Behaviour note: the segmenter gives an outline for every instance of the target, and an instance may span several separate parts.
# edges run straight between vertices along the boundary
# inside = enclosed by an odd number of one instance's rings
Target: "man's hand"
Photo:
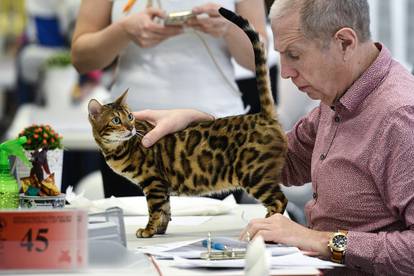
[[[165,26],[155,21],[155,17],[164,18],[166,16],[165,12],[160,9],[154,8],[148,8],[143,11],[138,13],[132,14],[126,17],[122,23],[123,28],[133,42],[143,48],[147,48],[155,46],[161,42],[171,37],[183,33],[183,26]]]
[[[327,245],[332,233],[312,230],[301,225],[280,214],[273,214],[271,217],[251,220],[244,230],[240,233],[240,240],[246,240],[248,235],[252,238],[258,236],[262,236],[265,241],[284,244],[297,247],[302,250],[315,253],[319,256],[330,257],[330,252]]]
[[[144,120],[150,123],[155,126],[154,129],[149,132],[144,136],[142,140],[142,144],[146,147],[150,147],[161,138],[168,134],[181,130],[187,127],[190,123],[198,121],[209,121],[214,119],[214,117],[206,113],[200,111],[189,109],[177,109],[173,110],[146,110],[137,112],[133,112],[134,116],[139,120]]]

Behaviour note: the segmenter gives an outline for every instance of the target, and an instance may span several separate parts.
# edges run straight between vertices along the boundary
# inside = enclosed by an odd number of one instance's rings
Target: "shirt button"
[[[312,195],[313,199],[315,199],[316,200],[318,196],[316,192],[315,191]]]
[[[320,155],[320,160],[323,160],[327,157],[323,154]]]
[[[339,116],[335,116],[335,120],[334,118],[335,122],[339,123],[340,121],[340,117]]]

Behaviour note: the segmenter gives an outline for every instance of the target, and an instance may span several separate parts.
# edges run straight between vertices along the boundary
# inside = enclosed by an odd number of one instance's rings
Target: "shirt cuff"
[[[373,265],[375,257],[378,253],[378,240],[372,236],[377,236],[377,234],[369,233],[357,232],[349,231],[347,235],[347,247],[345,255],[345,265],[350,268],[374,274],[375,271]]]

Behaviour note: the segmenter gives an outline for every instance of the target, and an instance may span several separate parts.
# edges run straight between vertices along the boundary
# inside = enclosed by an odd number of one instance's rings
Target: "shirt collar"
[[[379,43],[374,43],[380,52],[376,59],[374,61],[360,77],[353,83],[339,100],[339,102],[333,105],[337,108],[340,103],[346,109],[351,112],[356,110],[358,107],[370,93],[374,91],[382,81],[384,77],[388,74],[392,59],[390,52],[386,47]]]

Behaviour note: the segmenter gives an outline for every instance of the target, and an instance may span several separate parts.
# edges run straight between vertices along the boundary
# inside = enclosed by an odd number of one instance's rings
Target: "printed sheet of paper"
[[[182,242],[176,242],[153,246],[148,246],[137,249],[142,252],[151,254],[158,257],[169,258],[179,257],[183,258],[192,259],[199,259],[201,254],[207,250],[202,244],[202,239],[199,239]],[[298,248],[275,244],[267,244],[266,247],[272,256],[280,256],[300,252]],[[216,237],[211,240],[215,243],[220,243],[226,246],[230,249],[241,250],[246,250],[247,246],[247,243],[234,239],[223,237]]]
[[[273,256],[270,260],[271,268],[296,267],[330,268],[342,265],[327,261],[321,260],[317,258],[304,255],[300,252],[279,256]],[[244,268],[245,263],[245,259],[221,260],[216,261],[208,260],[194,259],[190,259],[179,257],[174,257],[174,265],[178,267],[185,268],[195,268],[199,267],[210,268]]]

